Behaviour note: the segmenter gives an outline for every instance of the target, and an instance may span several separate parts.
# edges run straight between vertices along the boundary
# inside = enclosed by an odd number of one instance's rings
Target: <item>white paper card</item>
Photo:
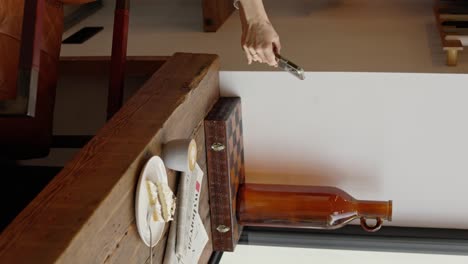
[[[179,199],[177,213],[171,227],[166,248],[164,263],[168,264],[181,263],[186,264],[197,263],[209,238],[202,221],[198,212],[200,196],[203,178],[203,172],[197,163],[195,170],[191,173],[183,173],[179,186],[178,195]]]

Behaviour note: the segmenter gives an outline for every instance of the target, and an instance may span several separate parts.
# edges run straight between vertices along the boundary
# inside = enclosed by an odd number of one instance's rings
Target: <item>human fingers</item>
[[[251,55],[253,59],[253,61],[255,61],[261,63],[262,63],[262,61],[260,55],[255,48],[255,46],[253,45],[248,45],[248,48],[249,52]]]
[[[243,49],[247,58],[249,66],[252,63],[253,59],[251,54],[247,46],[248,45],[243,45]]]
[[[255,39],[255,31],[250,28],[248,33],[247,34],[244,46],[244,51],[249,55],[247,56],[251,58],[251,61],[259,61],[259,59],[258,55],[255,51],[255,45],[254,47]]]
[[[267,45],[263,52],[263,54],[265,58],[264,62],[271,66],[277,66],[276,56],[275,56],[273,48],[273,44],[272,43],[268,45]]]
[[[255,50],[261,60],[261,63],[268,63],[266,58],[265,55],[265,50],[262,48],[258,48]]]
[[[273,46],[275,50],[279,55],[281,51],[281,45],[279,37],[276,37],[273,41]]]
[[[248,30],[243,30],[241,38],[242,47],[244,51],[248,61],[249,66],[254,60],[254,59],[251,53],[250,54],[249,45],[250,41],[249,40],[252,34],[252,32],[249,27]]]
[[[250,27],[249,34],[247,42],[247,46],[249,49],[250,54],[252,57],[253,61],[255,61],[261,63],[262,63],[262,60],[260,56],[257,51],[256,46],[257,38],[258,40],[261,36],[258,35],[261,33],[255,25],[253,25]]]
[[[260,61],[258,62],[265,63],[266,63],[265,50],[265,33],[264,31],[260,31],[261,35],[260,33],[255,40],[254,48],[255,52],[258,56],[260,59]]]

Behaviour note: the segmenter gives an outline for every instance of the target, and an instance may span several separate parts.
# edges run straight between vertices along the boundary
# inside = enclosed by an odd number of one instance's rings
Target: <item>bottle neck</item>
[[[375,201],[357,200],[356,202],[356,206],[358,214],[358,216],[362,217],[371,218],[380,218],[384,220],[391,221],[392,221],[392,201]]]

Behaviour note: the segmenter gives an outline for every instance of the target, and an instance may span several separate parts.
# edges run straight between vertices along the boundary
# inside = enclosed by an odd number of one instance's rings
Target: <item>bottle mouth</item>
[[[360,217],[372,218],[376,218],[379,217],[383,220],[390,221],[392,221],[393,207],[393,202],[392,200],[384,201],[375,201],[359,200],[357,203],[358,212]]]
[[[393,205],[393,201],[391,200],[388,201],[387,214],[387,221],[392,221]]]

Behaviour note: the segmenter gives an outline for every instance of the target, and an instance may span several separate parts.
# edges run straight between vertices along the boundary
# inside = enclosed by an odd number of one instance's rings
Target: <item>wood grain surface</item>
[[[176,138],[185,138],[198,134],[197,141],[201,140],[199,131],[204,118],[219,96],[219,63],[216,55],[187,54],[177,53],[167,61],[125,105],[27,207],[15,219],[0,236],[0,263],[144,263],[148,259],[149,251],[138,238],[134,221],[134,202],[135,188],[141,168],[150,157],[159,154],[163,143]],[[208,202],[206,197],[200,207],[205,226],[209,226],[207,214]],[[164,247],[164,240],[155,249],[156,258],[162,259]],[[176,190],[176,176],[171,171],[168,176],[171,189]],[[209,246],[203,256],[211,254]]]

